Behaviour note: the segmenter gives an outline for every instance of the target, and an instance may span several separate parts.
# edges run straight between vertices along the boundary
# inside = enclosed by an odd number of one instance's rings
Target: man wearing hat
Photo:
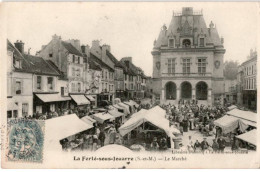
[[[159,146],[157,141],[157,137],[155,137],[154,136],[153,141],[151,144],[151,150],[158,150]]]
[[[201,143],[201,147],[203,151],[209,148],[209,143],[208,145],[207,139],[208,138],[204,137],[202,142]]]

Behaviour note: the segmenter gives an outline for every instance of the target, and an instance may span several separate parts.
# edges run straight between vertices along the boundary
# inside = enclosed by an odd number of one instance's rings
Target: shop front
[[[69,103],[71,99],[70,97],[64,97],[58,94],[59,93],[49,94],[42,94],[36,93],[38,94],[34,94],[33,100],[34,104],[33,109],[34,114],[39,114],[37,115],[52,113],[56,112],[58,116],[59,116],[63,115],[68,108]]]
[[[85,97],[86,96],[82,94],[72,95],[71,93],[70,98],[71,96],[72,100],[70,104],[70,109],[73,109],[76,114],[80,117],[86,116],[85,115],[89,112],[90,112],[90,101]]]

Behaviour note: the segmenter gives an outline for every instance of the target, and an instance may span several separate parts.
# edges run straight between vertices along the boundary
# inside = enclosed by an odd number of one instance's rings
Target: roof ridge
[[[59,75],[61,75],[60,72],[59,70],[59,72],[55,69],[54,68],[54,67],[47,62],[44,58],[40,57],[45,63],[49,66]]]

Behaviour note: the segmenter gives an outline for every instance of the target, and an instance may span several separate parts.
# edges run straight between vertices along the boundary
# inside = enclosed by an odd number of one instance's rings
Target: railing
[[[213,75],[210,73],[162,73],[162,77],[198,77],[202,76],[203,77],[208,76],[206,77],[210,77]]]

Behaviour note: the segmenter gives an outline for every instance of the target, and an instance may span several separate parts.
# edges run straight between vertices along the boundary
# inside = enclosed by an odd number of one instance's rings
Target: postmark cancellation
[[[40,120],[18,119],[9,119],[7,123],[7,140],[6,147],[7,145],[6,154],[6,161],[25,162],[31,162],[42,163],[43,159],[44,134],[44,132],[45,122]]]

